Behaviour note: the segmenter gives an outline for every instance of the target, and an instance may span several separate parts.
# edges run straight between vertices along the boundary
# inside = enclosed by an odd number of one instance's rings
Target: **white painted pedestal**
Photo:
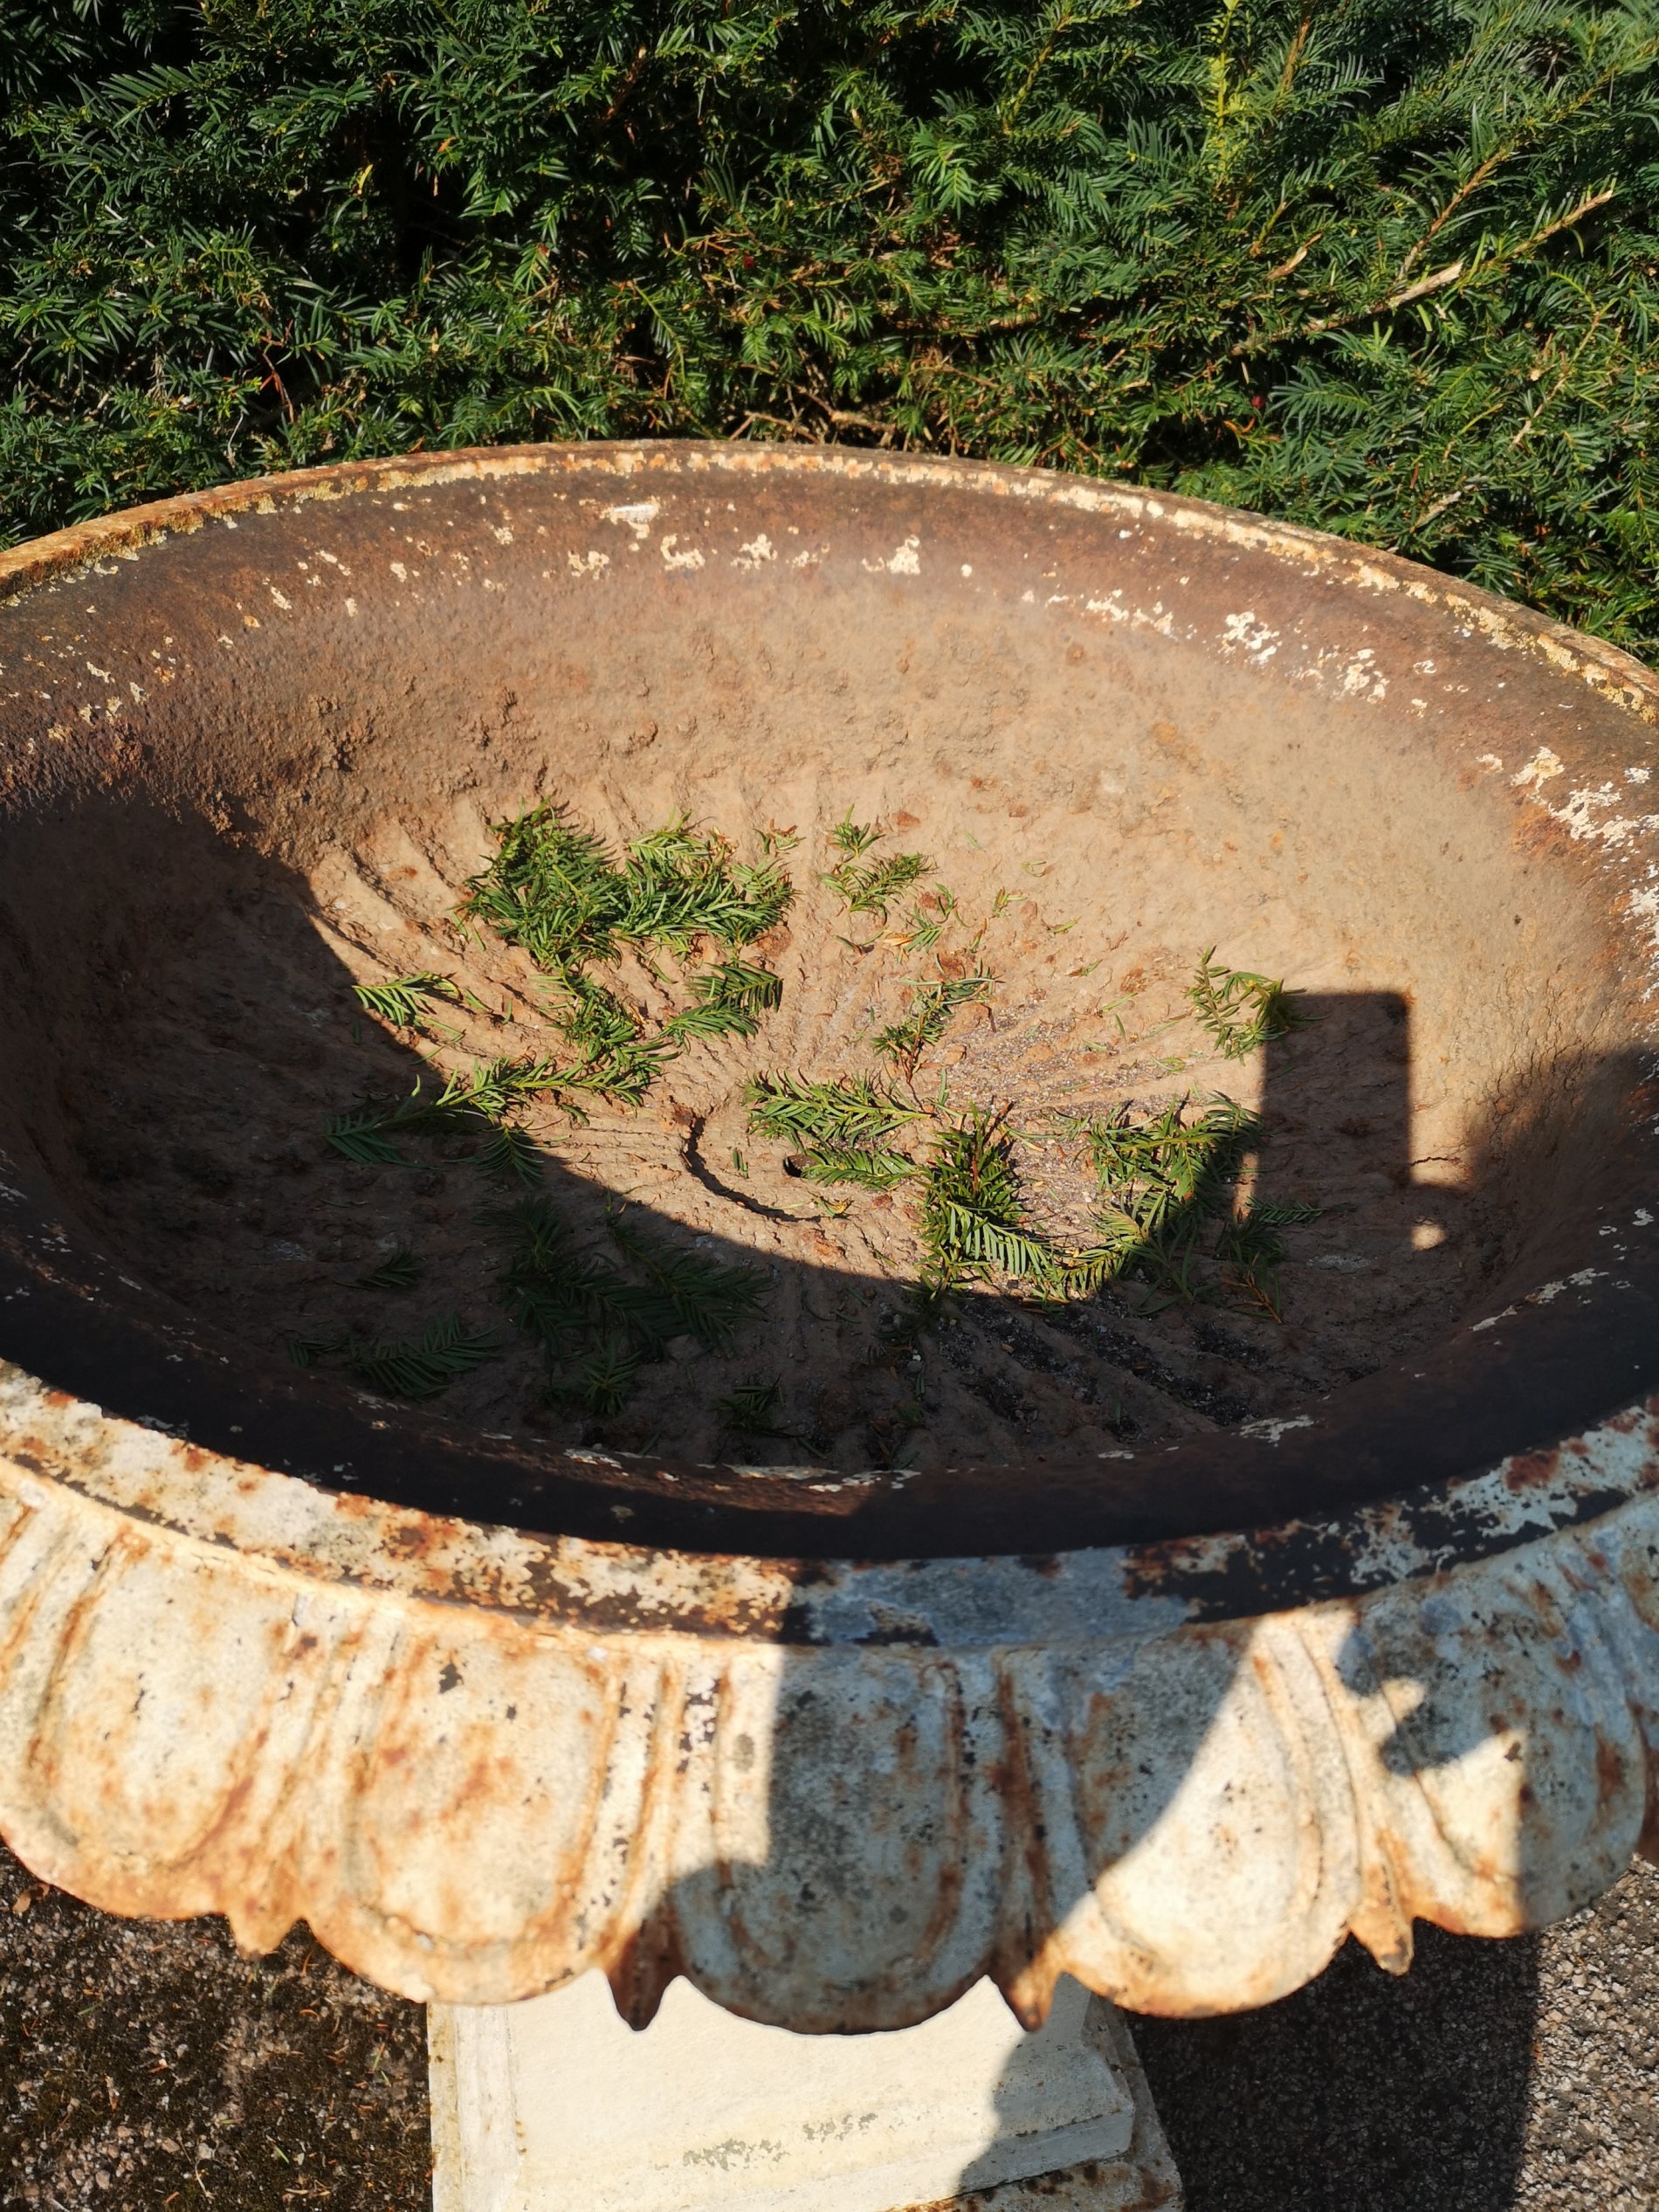
[[[1174,2212],[1181,2190],[1122,2016],[1064,1978],[1044,2029],[1025,2035],[991,1983],[981,1982],[947,2013],[909,2030],[847,2036],[801,2036],[736,2019],[677,1981],[651,2028],[636,2035],[617,2018],[605,1982],[596,1972],[548,1996],[506,2008],[429,2008],[435,2212],[889,2212],[947,2204],[1006,2212]]]

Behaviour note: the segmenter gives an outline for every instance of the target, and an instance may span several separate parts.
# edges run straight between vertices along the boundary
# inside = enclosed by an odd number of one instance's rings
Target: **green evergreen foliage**
[[[1308,1202],[1276,1202],[1253,1199],[1243,1210],[1223,1223],[1215,1245],[1215,1258],[1234,1284],[1249,1295],[1276,1320],[1279,1318],[1277,1268],[1289,1255],[1279,1231],[1285,1226],[1304,1224],[1318,1217],[1322,1209]]]
[[[533,1137],[521,1124],[503,1120],[495,1125],[474,1157],[473,1164],[484,1172],[506,1182],[534,1188],[541,1180],[541,1154]]]
[[[1223,1058],[1243,1061],[1267,1043],[1277,1041],[1317,1019],[1295,1003],[1304,995],[1278,981],[1251,971],[1231,970],[1215,965],[1213,946],[1202,957],[1187,996],[1201,1026],[1208,1031]]]
[[[914,1161],[907,1155],[881,1146],[860,1147],[821,1140],[809,1145],[799,1170],[807,1181],[830,1186],[853,1186],[877,1191],[886,1190],[910,1178],[916,1172]]]
[[[668,1018],[664,1030],[678,1037],[734,1035],[753,1036],[758,1030],[761,1015],[775,1008],[781,998],[781,982],[774,973],[739,960],[731,960],[692,975],[690,980],[695,1004]]]
[[[598,1416],[614,1415],[626,1404],[641,1360],[659,1358],[674,1336],[691,1334],[706,1349],[729,1350],[740,1326],[756,1312],[766,1282],[757,1271],[709,1261],[643,1231],[621,1213],[609,1218],[609,1234],[637,1281],[577,1242],[568,1223],[544,1196],[519,1200],[485,1218],[505,1256],[497,1286],[515,1325],[543,1346],[554,1395],[574,1399]]]
[[[506,1256],[498,1285],[514,1324],[541,1342],[552,1355],[563,1352],[568,1337],[597,1334],[607,1341],[630,1340],[656,1354],[680,1327],[676,1310],[658,1291],[632,1283],[591,1250],[578,1247],[567,1223],[544,1196],[521,1200],[486,1217]]]
[[[639,1353],[624,1337],[614,1336],[605,1338],[580,1364],[578,1389],[575,1393],[592,1413],[609,1416],[622,1412],[630,1396],[639,1362]]]
[[[1321,1209],[1305,1202],[1270,1201],[1255,1196],[1240,1204],[1237,1185],[1248,1155],[1260,1145],[1263,1132],[1258,1116],[1220,1096],[1194,1114],[1184,1098],[1140,1117],[1127,1112],[1082,1129],[1103,1197],[1096,1219],[1097,1243],[1070,1263],[1074,1288],[1092,1288],[1112,1279],[1136,1277],[1151,1285],[1152,1310],[1168,1304],[1208,1301],[1229,1288],[1278,1319],[1277,1269],[1287,1256],[1280,1230],[1317,1219]]]
[[[360,1277],[358,1282],[361,1287],[400,1290],[412,1289],[419,1280],[421,1270],[419,1262],[410,1245],[398,1245],[385,1260]]]
[[[569,822],[561,808],[547,804],[493,826],[498,848],[486,867],[468,881],[462,913],[526,950],[539,966],[562,977],[589,962],[612,960],[623,947],[657,947],[684,955],[704,936],[735,949],[751,944],[780,920],[794,896],[788,878],[773,858],[756,866],[736,862],[728,842],[716,834],[700,836],[678,819],[634,841],[617,859],[592,831]],[[727,962],[722,989],[753,995],[762,971]]]
[[[613,1242],[676,1313],[678,1329],[692,1336],[706,1350],[729,1352],[739,1327],[755,1314],[766,1288],[766,1278],[757,1269],[709,1261],[692,1251],[673,1246],[638,1228],[624,1211],[612,1216],[609,1225]]]
[[[1064,1296],[1066,1269],[1062,1255],[1029,1225],[1014,1154],[1014,1135],[1004,1115],[973,1107],[953,1126],[936,1133],[923,1181],[918,1226],[925,1257],[920,1283],[925,1298],[936,1300],[966,1281],[1001,1283],[1050,1298]]]
[[[468,881],[460,912],[468,922],[522,948],[555,979],[567,1003],[560,1024],[582,1052],[581,1061],[545,1088],[589,1093],[624,1106],[639,1106],[667,1058],[692,1039],[754,1034],[761,1013],[777,1004],[782,986],[773,972],[734,956],[691,975],[693,1004],[670,1016],[651,1037],[627,1001],[589,974],[589,963],[611,961],[626,948],[649,961],[653,950],[685,956],[706,938],[735,951],[752,944],[779,921],[793,899],[793,887],[775,853],[759,864],[738,863],[728,842],[717,835],[699,836],[678,818],[612,855],[601,839],[550,804],[493,825],[498,847],[485,868]]]
[[[561,1071],[549,1058],[527,1055],[519,1058],[503,1058],[451,1074],[431,1090],[422,1077],[403,1100],[368,1101],[330,1120],[326,1133],[331,1147],[357,1165],[405,1164],[396,1140],[403,1134],[488,1134],[502,1118],[539,1098],[582,1087],[588,1070]]]
[[[994,989],[996,978],[981,969],[962,976],[915,983],[910,987],[910,1007],[903,1020],[879,1031],[873,1041],[878,1054],[892,1060],[908,1079],[925,1050],[943,1038],[956,1013],[965,1005],[985,1003]]]
[[[823,874],[822,880],[836,891],[851,913],[868,913],[885,926],[890,904],[904,891],[911,887],[933,865],[926,856],[915,853],[895,854],[865,862],[863,858],[883,835],[872,826],[856,824],[849,814],[830,831],[831,842],[843,856],[835,867]]]
[[[428,1001],[437,997],[457,1003],[461,996],[458,987],[449,978],[430,971],[422,971],[374,983],[354,983],[353,991],[362,1009],[395,1027],[419,1029],[426,1017]]]
[[[729,1430],[740,1435],[768,1437],[786,1437],[790,1433],[776,1423],[781,1402],[781,1379],[753,1381],[737,1386],[733,1391],[716,1399],[713,1407]]]
[[[327,1123],[328,1145],[356,1167],[408,1165],[399,1140],[410,1136],[472,1138],[470,1163],[526,1195],[483,1216],[504,1250],[496,1288],[516,1325],[542,1346],[551,1394],[606,1416],[623,1409],[642,1360],[659,1358],[674,1336],[691,1335],[703,1349],[726,1352],[759,1306],[766,1282],[754,1269],[717,1264],[652,1237],[622,1212],[609,1217],[609,1232],[633,1272],[628,1275],[577,1244],[543,1191],[543,1150],[520,1115],[539,1100],[552,1099],[571,1120],[586,1120],[582,1094],[631,1108],[641,1104],[664,1063],[697,1038],[752,1035],[782,996],[780,977],[738,954],[777,922],[793,898],[778,836],[768,836],[762,864],[739,864],[724,837],[698,835],[678,819],[612,855],[598,837],[547,805],[494,825],[497,851],[467,886],[461,913],[476,929],[521,948],[555,979],[565,1009],[555,1019],[580,1053],[568,1067],[532,1052],[421,1076],[403,1099],[367,1099]],[[302,1367],[332,1357],[375,1386],[403,1396],[430,1397],[496,1351],[494,1339],[465,1337],[451,1316],[412,1344],[289,1334],[290,1356]],[[692,1003],[648,1034],[644,1016],[587,969],[629,948],[649,967],[653,951],[684,956],[711,937],[732,954],[687,976]],[[466,998],[453,981],[427,971],[353,988],[361,1006],[396,1026],[417,1026],[430,997]],[[358,1281],[358,1288],[410,1289],[421,1271],[406,1246]]]
[[[354,1378],[384,1395],[423,1401],[437,1395],[456,1380],[499,1355],[499,1340],[489,1333],[467,1333],[455,1313],[431,1322],[417,1340],[368,1340],[353,1334],[326,1340],[290,1335],[287,1345],[293,1364],[308,1368],[320,1360],[337,1359]]]
[[[1659,17],[1643,0],[0,0],[0,533],[13,540],[148,496],[321,459],[504,439],[666,433],[831,439],[1062,466],[1200,493],[1398,548],[1639,648],[1658,637],[1659,348]]]
[[[813,1081],[792,1072],[756,1074],[745,1088],[751,1127],[762,1135],[813,1144],[871,1146],[923,1116],[922,1109],[902,1100],[890,1087],[869,1077]]]
[[[1145,1235],[1163,1235],[1190,1217],[1201,1219],[1222,1210],[1248,1152],[1261,1140],[1260,1120],[1246,1109],[1222,1097],[1188,1120],[1188,1100],[1178,1099],[1139,1119],[1126,1112],[1112,1121],[1092,1124],[1085,1133],[1099,1186]]]

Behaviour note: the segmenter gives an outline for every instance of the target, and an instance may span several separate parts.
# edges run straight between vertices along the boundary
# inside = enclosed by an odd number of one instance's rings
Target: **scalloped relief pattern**
[[[506,1611],[350,1587],[141,1520],[9,1462],[0,1462],[0,1830],[34,1872],[110,1911],[169,1917],[222,1911],[244,1948],[270,1947],[299,1916],[351,1967],[412,1998],[500,2003],[602,1967],[627,2017],[643,2022],[677,1972],[733,2011],[805,2029],[892,2028],[930,2016],[988,1972],[1029,2022],[1040,2019],[1062,1971],[1132,2009],[1192,2014],[1268,2002],[1318,1973],[1350,1930],[1391,1968],[1408,1963],[1414,1916],[1464,1932],[1504,1935],[1570,1912],[1615,1878],[1642,1836],[1659,1718],[1659,1501],[1639,1497],[1587,1527],[1360,1599],[1248,1621],[1109,1635],[1064,1649],[810,1648],[636,1631],[605,1636]]]

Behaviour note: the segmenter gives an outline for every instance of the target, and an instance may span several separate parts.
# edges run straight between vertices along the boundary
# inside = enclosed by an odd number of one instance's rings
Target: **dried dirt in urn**
[[[911,852],[930,864],[861,912],[850,906],[841,796],[814,785],[762,817],[709,801],[685,816],[756,865],[770,852],[795,886],[787,912],[745,950],[780,986],[752,1035],[679,1036],[635,1106],[601,1096],[531,1095],[514,1112],[535,1184],[576,1256],[628,1278],[630,1233],[656,1254],[754,1286],[728,1329],[659,1331],[608,1395],[517,1327],[502,1285],[504,1218],[533,1185],[480,1172],[476,1140],[441,1127],[399,1137],[405,1165],[355,1163],[328,1143],[328,1126],[365,1097],[394,1101],[439,1072],[570,1058],[568,1007],[525,949],[456,916],[494,843],[484,818],[463,805],[423,823],[389,823],[317,867],[307,897],[239,854],[198,884],[175,934],[102,991],[98,1048],[59,1086],[89,1216],[142,1278],[271,1358],[451,1341],[473,1349],[430,1401],[437,1414],[497,1435],[712,1459],[857,1468],[1010,1462],[1048,1450],[1108,1461],[1215,1428],[1287,1416],[1432,1334],[1475,1295],[1504,1256],[1504,1221],[1470,1195],[1455,1148],[1425,1161],[1414,1138],[1408,998],[1332,989],[1318,946],[1285,970],[1309,1018],[1242,1058],[1227,1058],[1197,1018],[1190,995],[1204,945],[1172,939],[1139,895],[1114,898],[1112,852],[1077,835],[1038,850],[1015,823],[995,850],[948,804],[881,818],[859,866]],[[752,1086],[762,1072],[885,1081],[918,1110],[903,1140],[920,1162],[934,1134],[976,1111],[996,1120],[1030,1232],[1062,1256],[1098,1244],[1102,1194],[1084,1132],[1226,1097],[1256,1120],[1234,1199],[1284,1209],[1283,1257],[1253,1285],[1206,1259],[1194,1299],[1139,1274],[1057,1298],[968,1274],[929,1305],[916,1293],[928,1264],[919,1182],[884,1189],[814,1182],[797,1148],[754,1127]],[[680,961],[623,946],[602,978],[652,1036],[688,1004],[685,976],[720,953],[701,940]],[[878,1049],[929,987],[986,978],[907,1058]],[[612,844],[653,830],[663,816],[583,790],[555,795]],[[405,1022],[377,1018],[351,987],[441,977]],[[1233,941],[1219,956],[1254,968],[1281,949]]]

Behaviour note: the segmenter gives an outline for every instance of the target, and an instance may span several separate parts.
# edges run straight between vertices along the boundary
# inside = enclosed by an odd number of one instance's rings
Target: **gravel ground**
[[[1205,2022],[1135,2022],[1136,2040],[1194,2212],[1655,2212],[1659,2196],[1659,1872],[1639,1864],[1594,1908],[1537,1939],[1482,1944],[1420,1928],[1418,1963],[1402,1981],[1383,1975],[1351,1946],[1317,1983],[1262,2014]],[[0,2207],[96,2212],[265,2212],[307,2204],[341,2212],[426,2212],[430,2197],[423,2015],[346,1974],[299,1930],[270,1959],[243,1961],[219,1923],[119,1923],[45,1888],[0,1852]]]
[[[1395,1981],[1350,1944],[1317,1983],[1253,2016],[1200,2022],[1134,2021],[1135,2040],[1187,2193],[1188,2212],[1655,2212],[1659,2193],[1659,1871],[1639,1861],[1595,1906],[1538,1937],[1498,1943],[1456,1939],[1422,1926],[1412,1973]]]
[[[336,2212],[410,2212],[430,2205],[423,2012],[347,1974],[299,1930],[268,1959],[242,1960],[220,1921],[169,1923],[115,1921],[35,1882],[0,1849],[0,2205],[56,2212],[278,2212],[278,2207],[326,2206]]]

